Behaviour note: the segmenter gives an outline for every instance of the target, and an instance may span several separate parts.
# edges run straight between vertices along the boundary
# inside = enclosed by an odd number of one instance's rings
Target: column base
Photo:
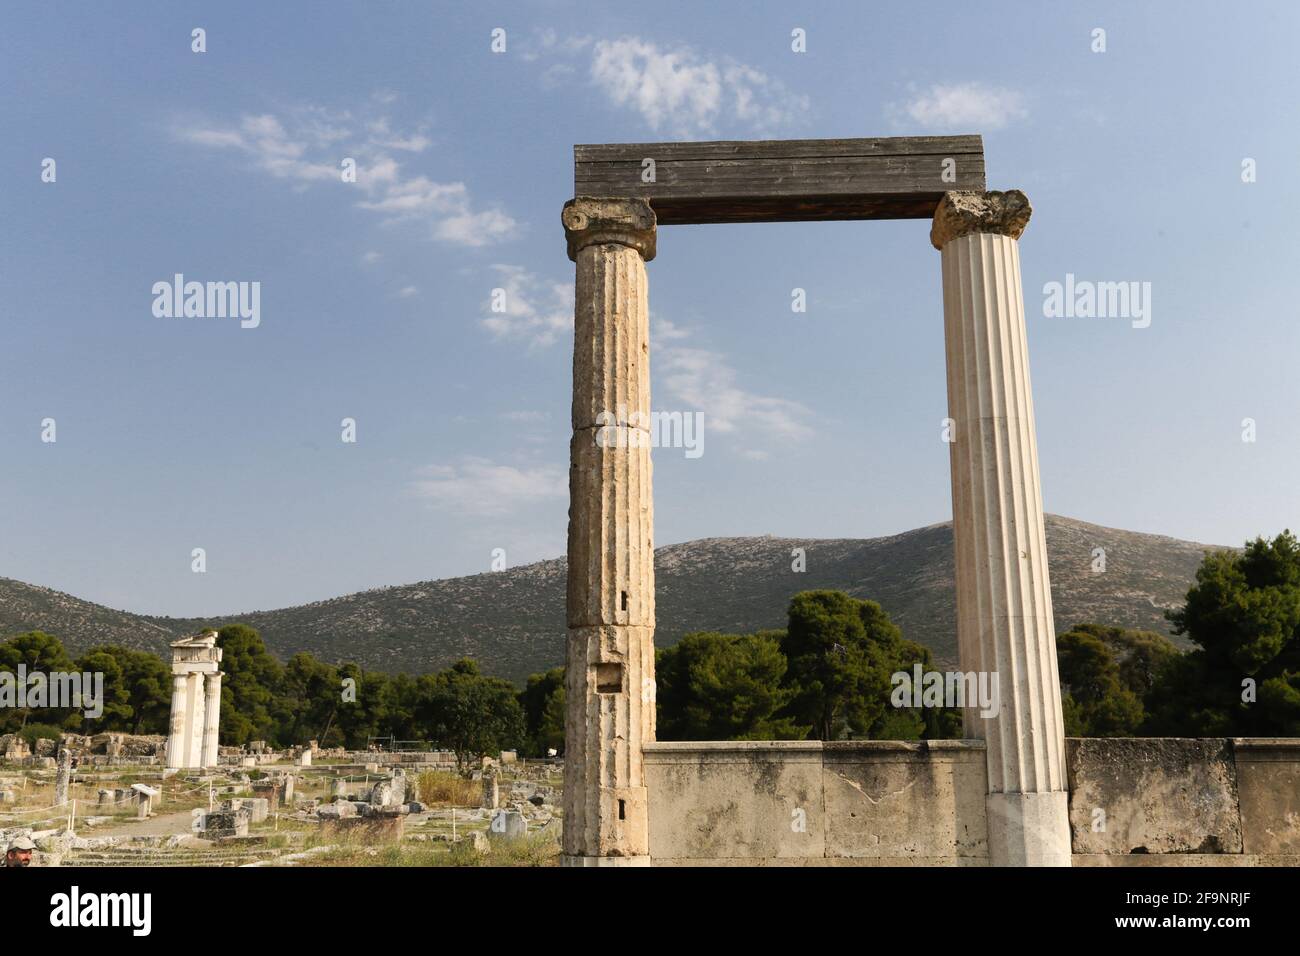
[[[560,867],[648,867],[653,865],[649,855],[625,857],[603,856],[573,856],[565,855],[560,858]]]
[[[1068,794],[1064,791],[1038,793],[989,793],[986,799],[987,834],[990,866],[1042,866],[1071,867],[1071,836],[1068,812]]]

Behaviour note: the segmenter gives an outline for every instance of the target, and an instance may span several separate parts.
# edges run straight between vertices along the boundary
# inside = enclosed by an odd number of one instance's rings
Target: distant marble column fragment
[[[1017,241],[1032,214],[1023,192],[1005,192],[951,192],[938,204],[931,232],[931,243],[941,251],[949,407],[952,424],[951,463],[959,654],[962,670],[998,674],[997,714],[983,717],[978,706],[965,706],[965,735],[986,739],[988,776],[987,816],[990,859],[994,865],[1071,865],[1062,715]]]
[[[175,769],[185,768],[188,753],[185,735],[188,707],[188,674],[184,672],[173,672],[173,688],[167,748],[167,767]]]
[[[202,766],[202,749],[203,727],[205,716],[204,674],[194,671],[189,674],[189,703],[187,711],[188,735],[189,748],[186,767],[197,768]]]
[[[205,708],[201,760],[200,767],[210,768],[218,766],[219,723],[222,672],[206,673],[204,694]]]
[[[562,216],[570,257],[576,264],[572,424],[568,552],[564,864],[573,866],[648,864],[648,815],[641,746],[654,738],[654,596],[652,474],[650,452],[649,317],[645,265],[655,255],[655,217],[647,202],[632,199],[580,197],[566,204]]]

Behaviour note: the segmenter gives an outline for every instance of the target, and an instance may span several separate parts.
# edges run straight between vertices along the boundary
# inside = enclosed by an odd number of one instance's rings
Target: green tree
[[[40,631],[19,633],[0,644],[0,671],[15,675],[11,680],[16,681],[20,665],[26,666],[24,672],[29,678],[32,673],[71,672],[75,669],[72,660],[58,638]],[[11,706],[0,708],[0,732],[19,732],[31,718],[48,725],[62,726],[74,712],[67,708],[36,708]]]
[[[292,657],[284,668],[276,698],[277,738],[282,745],[304,745],[314,739],[328,747],[326,736],[333,726],[341,703],[342,686],[338,669],[305,652],[300,652]]]
[[[455,751],[459,769],[465,773],[486,754],[519,746],[524,739],[524,719],[513,684],[503,679],[483,676],[474,660],[464,659],[435,676],[426,675],[428,694],[421,703],[417,717],[421,724],[428,727],[434,740]]]
[[[1121,668],[1111,644],[1103,636],[1108,629],[1093,625],[1080,625],[1057,637],[1058,668],[1062,692],[1063,719],[1067,736],[1108,737],[1133,735],[1144,720],[1145,714],[1139,694],[1125,684],[1121,675]]]
[[[233,624],[219,629],[217,645],[223,652],[221,667],[225,675],[222,681],[222,699],[220,721],[220,740],[227,745],[242,745],[254,740],[276,740],[275,697],[281,683],[282,667],[269,652],[257,631],[245,625]]]
[[[87,717],[80,711],[74,711],[65,722],[65,728],[84,734],[95,734],[110,730],[124,730],[129,724],[133,711],[130,699],[130,692],[125,673],[117,657],[106,648],[96,648],[89,651],[76,661],[75,668],[79,673],[91,675],[91,679],[94,683],[97,675],[102,675],[102,698],[100,702],[102,712],[98,718]],[[87,688],[83,682],[83,694],[95,692],[93,688]]]
[[[770,632],[744,636],[711,632],[687,634],[674,646],[656,652],[657,736],[664,740],[800,739],[806,737],[811,727],[797,724],[792,716],[776,717],[776,712],[791,702],[796,692],[782,684],[788,666],[778,638]]]
[[[562,753],[565,743],[565,670],[561,666],[542,673],[536,673],[529,676],[525,687],[519,694],[519,702],[524,715],[527,752],[533,756],[545,756],[550,748]]]
[[[337,725],[347,748],[364,749],[368,740],[384,733],[388,723],[389,677],[381,672],[367,672],[354,663],[347,663],[339,668],[340,688],[339,693],[340,705],[337,717]],[[350,681],[345,699],[343,683],[346,679]]]
[[[1300,544],[1288,529],[1270,541],[1262,537],[1247,543],[1243,552],[1212,552],[1205,555],[1183,607],[1167,614],[1177,634],[1186,634],[1197,648],[1167,663],[1150,695],[1151,732],[1199,736],[1300,736]]]
[[[787,682],[794,694],[784,714],[811,728],[810,737],[827,740],[849,736],[870,737],[873,727],[894,726],[897,721],[885,719],[890,705],[891,674],[909,667],[917,653],[924,657],[923,649],[903,639],[901,633],[877,603],[855,599],[839,591],[820,590],[798,593],[790,602],[788,626],[780,646],[788,661]]]
[[[102,648],[116,657],[121,666],[132,712],[130,722],[120,728],[133,734],[166,734],[169,728],[172,682],[170,667],[163,659],[153,653],[113,645]]]

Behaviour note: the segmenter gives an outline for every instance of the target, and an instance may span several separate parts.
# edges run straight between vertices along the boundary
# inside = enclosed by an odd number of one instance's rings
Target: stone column
[[[65,747],[60,752],[58,758],[55,782],[54,805],[61,806],[67,802],[71,776],[71,751]]]
[[[187,768],[196,768],[201,765],[202,726],[204,715],[203,675],[195,670],[187,674],[188,688],[188,696],[186,713],[185,750],[186,757],[183,766]]]
[[[177,769],[185,767],[188,750],[188,739],[186,735],[188,706],[188,675],[184,673],[174,673],[169,732],[167,747],[167,767]]]
[[[647,202],[632,199],[579,197],[566,204],[562,216],[570,257],[576,264],[575,324],[568,548],[566,715],[563,864],[580,866],[649,864],[647,798],[642,769],[642,742],[654,740],[654,599],[647,282],[644,264],[655,255],[655,216]]]
[[[997,714],[983,717],[978,706],[965,707],[965,736],[986,739],[988,778],[987,816],[990,859],[994,865],[1071,865],[1062,716],[1017,242],[1032,212],[1023,192],[1004,192],[948,192],[937,208],[931,233],[932,245],[941,250],[949,406],[953,427],[951,462],[959,654],[963,671],[997,673]]]
[[[202,746],[200,767],[209,768],[218,766],[219,720],[221,697],[221,684],[222,672],[205,674],[205,705]]]

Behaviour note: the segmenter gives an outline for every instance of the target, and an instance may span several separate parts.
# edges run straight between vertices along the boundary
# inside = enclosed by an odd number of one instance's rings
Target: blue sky
[[[558,212],[572,191],[573,143],[983,133],[991,188],[1023,188],[1036,209],[1021,246],[1045,508],[1099,524],[1225,544],[1299,525],[1300,306],[1296,302],[1299,138],[1294,5],[926,5],[818,4],[806,14],[786,4],[546,4],[250,4],[20,5],[7,9],[0,37],[0,221],[4,222],[0,298],[0,573],[139,612],[197,615],[289,605],[376,586],[486,571],[499,547],[511,566],[564,553],[572,283]],[[868,537],[950,518],[939,259],[924,221],[662,228],[650,275],[654,407],[705,413],[705,453],[655,452],[656,538],[662,544],[708,536]],[[153,316],[151,286],[180,272],[190,280],[261,282],[261,323]],[[1078,279],[1151,282],[1151,322],[1043,316],[1044,284]],[[490,312],[492,289],[506,288],[509,313]],[[341,182],[342,158],[357,160],[358,182]],[[807,313],[790,312],[794,287],[807,290]],[[207,573],[191,572],[193,548],[206,549]],[[357,442],[340,441],[345,417],[357,421]],[[806,30],[806,53],[791,51],[792,29]],[[206,30],[206,53],[191,51],[193,28]],[[493,28],[506,30],[506,52],[491,52]],[[40,440],[45,418],[55,419],[57,442]],[[43,159],[56,160],[56,181],[41,181]],[[1105,29],[1106,52],[1092,52],[1094,28]],[[1242,441],[1244,418],[1255,419],[1256,441]]]

